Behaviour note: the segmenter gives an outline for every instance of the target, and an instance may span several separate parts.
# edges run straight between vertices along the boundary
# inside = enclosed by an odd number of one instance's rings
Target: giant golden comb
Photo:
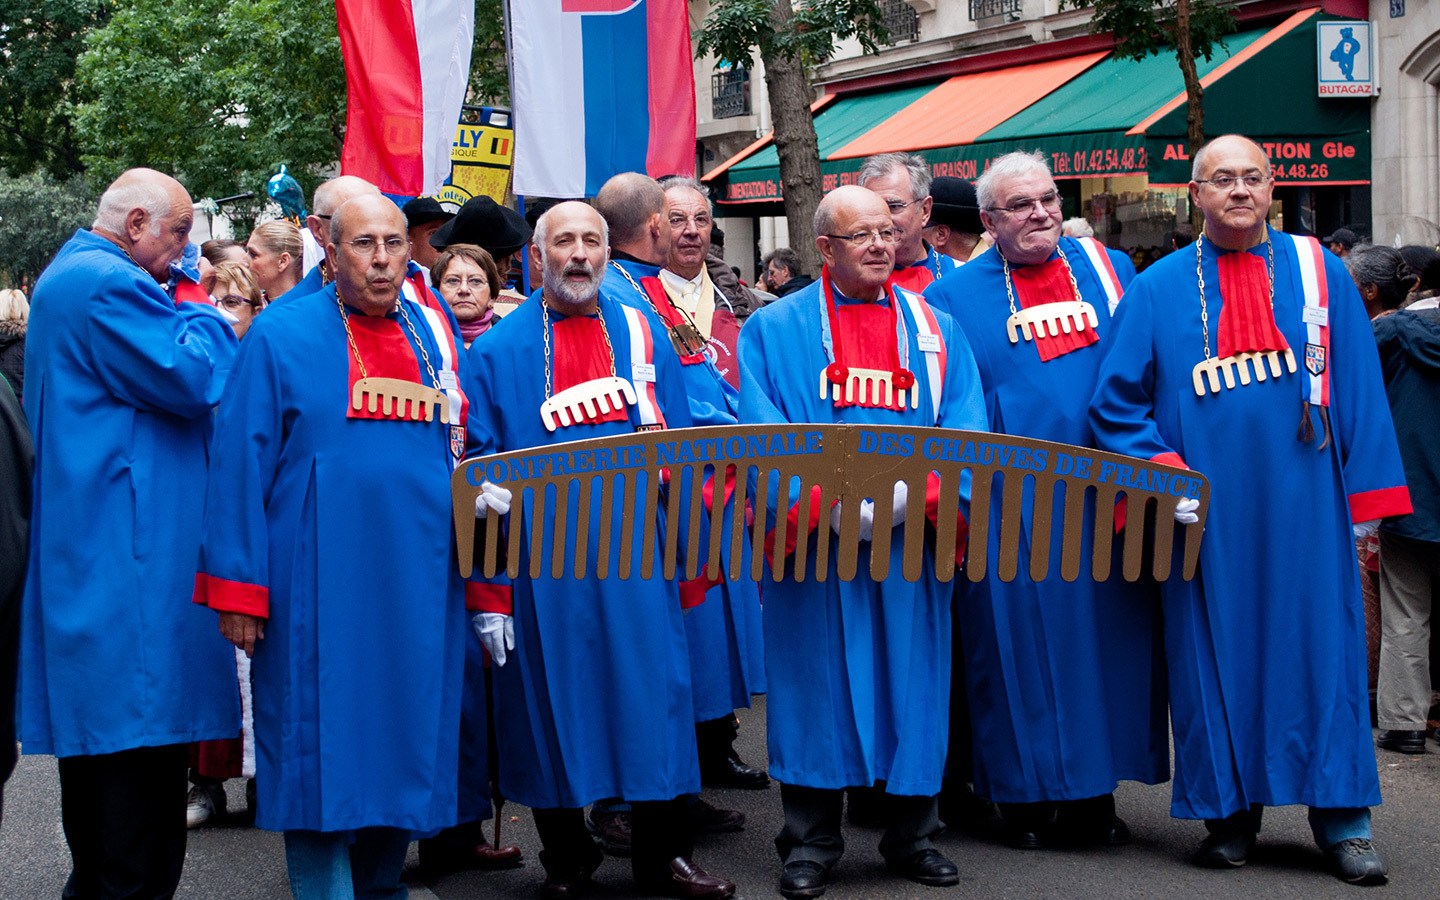
[[[788,523],[783,511],[800,497],[798,535],[809,534],[810,497],[818,490],[819,529],[828,529],[831,505],[842,502],[836,568],[842,581],[857,578],[860,548],[860,500],[876,500],[868,575],[879,581],[889,576],[893,490],[899,480],[909,487],[903,529],[903,577],[912,582],[921,577],[927,540],[926,489],[932,471],[938,475],[940,499],[933,546],[954,547],[963,479],[970,485],[968,579],[982,581],[996,545],[999,578],[1013,581],[1019,564],[1022,512],[1031,514],[1029,576],[1036,581],[1049,577],[1052,527],[1062,529],[1060,574],[1068,582],[1080,577],[1086,496],[1093,493],[1092,577],[1103,581],[1110,576],[1116,501],[1126,497],[1129,526],[1123,530],[1122,575],[1131,582],[1140,578],[1147,546],[1153,548],[1151,572],[1156,579],[1169,578],[1177,524],[1172,516],[1181,497],[1197,497],[1199,523],[1181,527],[1184,537],[1183,578],[1194,577],[1208,504],[1209,482],[1199,473],[1096,450],[1014,436],[933,428],[797,424],[670,430],[572,442],[464,460],[453,476],[454,518],[462,576],[473,571],[476,533],[475,499],[486,479],[514,493],[505,557],[510,578],[519,576],[521,532],[529,528],[531,548],[563,547],[548,560],[552,578],[564,574],[566,551],[573,548],[573,578],[608,577],[615,536],[611,524],[616,502],[629,511],[641,503],[633,491],[645,491],[640,521],[622,520],[616,575],[652,577],[656,560],[657,508],[664,501],[668,524],[659,553],[664,578],[676,578],[679,533],[686,531],[684,577],[693,580],[702,569],[734,580],[742,577],[742,540],[752,544],[750,578],[762,577],[769,520],[773,520],[773,545],[784,548]],[[720,572],[725,504],[717,503],[706,513],[699,499],[704,484],[716,476],[736,475],[728,567]],[[491,509],[483,529],[482,572],[491,577],[500,569],[502,517]],[[779,553],[771,563],[774,578],[806,578],[809,541],[801,539],[791,559]],[[934,553],[936,578],[945,583],[956,575],[954,553]],[[815,541],[814,578],[826,579],[831,541]],[[545,535],[545,509],[567,510],[576,491],[577,516],[556,515],[551,535]],[[779,515],[763,515],[771,491],[783,491]],[[529,491],[533,505],[528,525],[515,516]],[[532,579],[547,568],[541,552],[528,559]],[[601,517],[596,547],[588,547],[590,516]],[[999,490],[999,523],[991,523],[991,494]],[[1063,490],[1061,521],[1053,522],[1055,491]],[[1025,484],[1032,483],[1034,502],[1026,507]],[[687,521],[677,521],[688,491]],[[758,512],[746,523],[746,500]],[[1153,506],[1153,526],[1144,513]]]

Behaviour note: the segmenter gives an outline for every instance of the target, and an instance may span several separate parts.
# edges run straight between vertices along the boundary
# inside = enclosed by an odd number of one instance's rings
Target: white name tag
[[[656,379],[655,366],[649,363],[637,363],[632,365],[632,381],[639,382],[654,383]]]
[[[1319,326],[1328,326],[1328,308],[1307,305],[1302,312],[1302,320],[1307,324]]]
[[[443,390],[454,390],[458,388],[458,381],[455,372],[447,369],[439,371],[438,375],[439,386]]]
[[[940,337],[932,333],[921,333],[917,335],[917,343],[919,348],[922,352],[933,353],[938,353],[940,350]]]

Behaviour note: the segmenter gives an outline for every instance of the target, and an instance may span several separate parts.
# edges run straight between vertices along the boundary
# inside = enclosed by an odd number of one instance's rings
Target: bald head
[[[665,192],[658,182],[640,173],[630,172],[613,176],[604,184],[594,200],[594,207],[606,221],[613,247],[644,260],[663,265],[668,249],[668,225],[664,222]]]
[[[93,230],[120,246],[148,272],[159,281],[167,281],[169,264],[181,258],[193,220],[192,200],[185,188],[173,177],[152,169],[136,168],[122,173],[104,192],[99,202]]]
[[[364,195],[383,197],[374,185],[356,176],[343,175],[320,184],[314,194],[312,214],[307,217],[307,226],[321,246],[329,244],[329,231],[333,217],[340,208],[351,200]]]
[[[1198,180],[1207,177],[1208,158],[1217,153],[1239,153],[1256,156],[1264,161],[1268,170],[1268,158],[1260,145],[1248,137],[1237,134],[1227,134],[1215,138],[1205,144],[1195,155],[1192,162],[1192,180]]]
[[[833,190],[822,199],[815,213],[816,243],[835,287],[848,297],[861,300],[872,300],[878,297],[895,266],[896,247],[892,219],[886,200],[871,190],[850,184]]]
[[[877,212],[884,212],[888,217],[888,208],[885,202],[880,196],[866,188],[855,185],[847,185],[836,188],[824,196],[817,207],[813,222],[817,238],[833,231],[835,223],[840,213],[852,215],[872,214]]]
[[[409,256],[405,217],[397,205],[377,192],[368,192],[349,200],[337,209],[330,221],[331,240],[327,249],[337,291],[343,301],[369,315],[383,315],[394,308],[407,268]]]

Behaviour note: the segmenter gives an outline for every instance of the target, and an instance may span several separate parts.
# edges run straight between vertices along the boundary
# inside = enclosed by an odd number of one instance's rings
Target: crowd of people
[[[547,898],[579,897],[607,854],[629,857],[637,891],[686,898],[731,897],[723,856],[698,864],[695,836],[743,828],[744,815],[705,800],[706,788],[779,789],[778,892],[794,899],[824,894],[844,849],[842,813],[884,826],[879,850],[896,876],[940,888],[961,878],[933,838],[992,809],[1016,849],[1125,845],[1133,838],[1113,793],[1120,782],[1173,783],[1172,815],[1205,822],[1196,864],[1225,871],[1249,861],[1266,806],[1304,805],[1328,870],[1350,884],[1383,884],[1388,871],[1371,835],[1370,809],[1380,802],[1367,684],[1364,546],[1379,534],[1379,746],[1423,753],[1429,700],[1429,608],[1440,523],[1434,408],[1440,367],[1440,265],[1434,251],[1345,245],[1346,258],[1268,225],[1273,179],[1260,146],[1229,134],[1195,155],[1189,196],[1205,218],[1200,237],[1137,274],[1129,259],[1068,222],[1044,156],[1008,153],[973,183],[939,177],[915,154],[881,154],[821,201],[813,222],[818,274],[787,248],[767,255],[753,290],[722,260],[708,190],[694,179],[615,175],[592,200],[531,204],[526,216],[481,196],[453,213],[426,197],[401,207],[352,175],[320,184],[304,222],[266,221],[245,240],[190,245],[191,200],[178,180],[146,168],[122,174],[35,285],[20,380],[0,355],[0,470],[17,486],[0,507],[8,547],[0,588],[20,658],[15,722],[24,752],[58,757],[62,823],[73,861],[66,897],[171,896],[184,863],[186,827],[229,818],[223,781],[243,776],[255,825],[280,832],[295,897],[404,897],[401,870],[412,839],[429,869],[516,866],[523,854],[500,835],[504,802],[532,810]],[[1174,519],[1205,528],[1194,580],[1030,579],[939,582],[936,558],[986,552],[991,535],[938,519],[940,480],[896,486],[888,516],[772,489],[768,509],[737,510],[733,483],[683,497],[727,530],[750,515],[791,526],[765,553],[806,560],[805,578],[750,577],[752,547],[725,531],[720,567],[747,577],[617,577],[620,548],[664,539],[668,484],[639,484],[587,519],[483,481],[474,500],[480,547],[491,528],[524,529],[517,577],[458,574],[451,478],[468,457],[665,429],[808,423],[935,427],[1009,434],[1114,452],[1207,475],[1211,493],[1181,498]],[[923,511],[932,529],[919,581],[906,581],[897,539],[887,578],[842,580],[836,541],[857,515],[862,541]],[[768,774],[736,753],[737,713],[765,693]],[[1062,513],[1060,496],[1025,501],[1024,555]],[[605,544],[612,555],[578,578],[569,558]],[[1065,317],[1069,330],[1006,327],[1026,318]],[[530,298],[511,289],[529,251]]]

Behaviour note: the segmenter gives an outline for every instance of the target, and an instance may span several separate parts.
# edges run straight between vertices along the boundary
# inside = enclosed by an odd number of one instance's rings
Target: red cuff
[[[694,608],[705,601],[708,590],[720,584],[720,578],[711,578],[702,571],[701,575],[695,579],[681,582],[680,587],[680,605],[682,610]]]
[[[1174,452],[1167,452],[1156,455],[1150,458],[1150,462],[1161,465],[1184,469],[1189,469],[1180,455]]]
[[[797,533],[800,510],[800,502],[798,501],[788,509],[785,557],[792,556],[798,545],[800,537]],[[809,530],[806,535],[816,530],[819,524],[820,514],[821,486],[814,485],[809,500]],[[765,545],[766,556],[773,564],[774,542],[774,529],[766,534]]]
[[[1407,485],[1393,487],[1350,494],[1348,500],[1352,521],[1358,523],[1410,514],[1414,511]]]
[[[466,608],[474,612],[489,612],[513,615],[513,588],[508,585],[498,585],[479,582],[469,581],[465,582]]]
[[[206,305],[213,306],[209,293],[200,285],[186,281],[177,281],[174,291],[174,298],[177,304],[184,302],[198,303]]]
[[[222,579],[203,573],[196,573],[192,602],[210,607],[218,612],[239,613],[268,619],[268,588],[262,586]]]
[[[937,474],[933,472],[927,476],[926,505],[925,511],[927,519],[933,527],[938,528],[938,511],[940,482]],[[957,567],[963,566],[968,537],[968,522],[965,517],[963,511],[957,509],[957,525],[955,543],[955,558]],[[940,550],[937,546],[937,555]]]

